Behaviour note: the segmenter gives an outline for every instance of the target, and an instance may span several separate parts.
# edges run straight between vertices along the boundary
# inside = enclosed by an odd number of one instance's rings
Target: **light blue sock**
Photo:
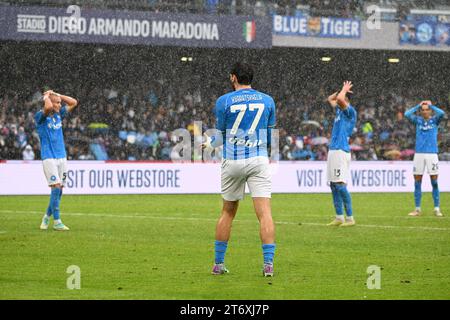
[[[422,180],[417,181],[416,179],[415,182],[415,187],[414,194],[415,204],[416,208],[420,208],[421,204],[421,199],[422,195],[421,188]]]
[[[228,241],[220,241],[216,240],[215,243],[215,263],[218,264],[224,263],[224,259],[227,248]]]
[[[347,189],[347,186],[344,184],[337,184],[336,186],[339,193],[341,197],[346,211],[346,215],[349,217],[352,217],[352,203],[350,194]]]
[[[276,246],[274,242],[273,244],[263,244],[262,247],[263,251],[264,263],[266,264],[268,263],[273,264],[275,250]]]
[[[51,210],[53,214],[54,218],[54,220],[59,220],[60,218],[60,210],[59,206],[60,202],[60,194],[61,190],[60,189],[55,187],[56,188],[52,188],[51,195]]]
[[[440,206],[440,195],[439,190],[438,183],[437,179],[431,179],[432,189],[432,194],[434,203],[434,207],[437,208]]]
[[[343,215],[343,203],[342,198],[339,192],[338,191],[335,183],[331,182],[330,185],[330,187],[332,191],[333,203],[335,208],[336,214],[336,215],[341,216]]]

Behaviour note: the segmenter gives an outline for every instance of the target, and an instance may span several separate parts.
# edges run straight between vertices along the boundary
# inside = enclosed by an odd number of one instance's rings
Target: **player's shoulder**
[[[265,99],[269,99],[273,100],[273,97],[267,93],[263,92],[264,91],[255,90],[254,89],[255,93],[262,95],[263,98]]]
[[[66,103],[62,103],[61,106],[59,113],[63,113],[63,112],[67,111],[68,105]]]
[[[347,107],[348,112],[353,115],[356,115],[357,113],[355,106],[350,103],[349,103]]]
[[[445,113],[441,115],[436,115],[435,113],[434,117],[433,115],[431,119],[435,120],[433,121],[438,121],[442,119],[442,118],[445,114]]]
[[[420,123],[424,122],[424,118],[420,116],[416,116],[415,118],[416,122]]]
[[[34,117],[37,118],[35,119],[40,118],[44,116],[45,117],[44,113],[42,109],[41,109],[37,111],[36,111],[34,115]]]
[[[228,100],[235,92],[233,91],[231,92],[229,92],[219,97],[216,101],[216,106],[225,106]]]
[[[264,102],[271,103],[275,106],[275,102],[272,96],[266,93],[261,91],[255,90],[255,94],[256,93],[262,96],[262,99]]]

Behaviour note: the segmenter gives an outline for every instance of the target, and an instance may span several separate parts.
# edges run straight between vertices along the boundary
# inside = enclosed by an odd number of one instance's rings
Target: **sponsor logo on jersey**
[[[61,117],[59,115],[55,115],[57,116],[51,118],[51,121],[48,121],[47,126],[50,129],[57,130],[61,128],[62,126]]]
[[[241,138],[233,137],[232,137],[228,139],[228,141],[230,144],[234,144],[238,146],[245,146],[250,148],[259,146],[263,144],[263,141],[259,139],[249,140],[251,139],[247,140]]]
[[[61,122],[57,123],[53,123],[49,122],[47,126],[48,126],[49,129],[57,130],[61,128],[62,127],[62,123]]]
[[[435,123],[434,125],[431,121],[430,123],[425,122],[423,125],[419,125],[419,129],[423,131],[426,131],[431,130],[435,128]]]

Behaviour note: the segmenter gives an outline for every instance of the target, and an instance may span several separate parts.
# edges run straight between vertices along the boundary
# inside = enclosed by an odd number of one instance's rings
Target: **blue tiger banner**
[[[336,38],[355,39],[361,38],[361,22],[359,19],[324,17],[311,17],[306,15],[292,16],[287,16],[273,15],[273,34],[278,35],[300,36],[309,37]]]

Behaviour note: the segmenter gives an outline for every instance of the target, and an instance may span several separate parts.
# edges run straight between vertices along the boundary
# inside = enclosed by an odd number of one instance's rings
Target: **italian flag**
[[[243,29],[243,35],[247,42],[249,43],[255,40],[256,36],[256,24],[254,20],[250,21],[244,22]]]

